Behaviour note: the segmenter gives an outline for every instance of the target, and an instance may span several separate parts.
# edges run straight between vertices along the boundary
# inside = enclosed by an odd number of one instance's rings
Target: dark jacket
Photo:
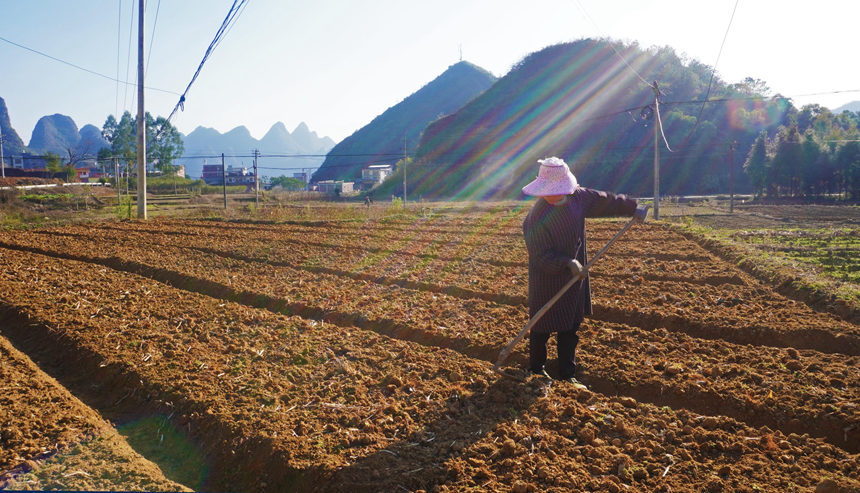
[[[637,202],[620,195],[580,187],[568,196],[566,204],[555,206],[542,199],[538,199],[523,223],[524,238],[529,255],[529,312],[531,317],[571,279],[572,275],[567,266],[570,259],[576,258],[584,267],[587,263],[587,255],[585,229],[585,217],[632,216],[636,209]],[[572,286],[541,319],[532,329],[537,333],[544,333],[575,330],[586,315],[592,314],[589,278]]]

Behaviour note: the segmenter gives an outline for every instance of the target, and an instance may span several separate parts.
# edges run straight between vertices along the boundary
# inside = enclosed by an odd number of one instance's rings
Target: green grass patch
[[[75,197],[74,194],[68,193],[50,193],[48,194],[23,194],[19,197],[25,201],[38,203],[51,202],[66,202],[70,201]]]
[[[829,229],[796,229],[770,230],[736,231],[729,236],[732,241],[752,245],[763,251],[802,263],[838,280],[855,284],[860,283],[860,232],[849,228]]]
[[[701,224],[695,217],[686,217],[678,224],[683,230],[718,242],[735,251],[740,260],[756,266],[756,270],[762,273],[772,281],[781,284],[788,281],[793,287],[840,299],[855,307],[860,304],[860,229],[842,226],[828,228],[798,227],[763,227],[753,228],[725,227],[719,228]]]

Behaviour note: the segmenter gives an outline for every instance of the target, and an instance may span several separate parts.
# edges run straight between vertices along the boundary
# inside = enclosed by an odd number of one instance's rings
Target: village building
[[[317,183],[318,191],[323,193],[336,195],[354,193],[354,182],[347,182],[340,180],[324,180]]]
[[[390,164],[381,164],[377,165],[370,165],[362,169],[362,173],[361,188],[367,190],[378,184],[382,183],[387,177],[393,173],[393,166]]]

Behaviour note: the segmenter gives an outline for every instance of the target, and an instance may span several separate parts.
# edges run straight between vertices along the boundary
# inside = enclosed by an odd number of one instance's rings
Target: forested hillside
[[[492,87],[454,114],[437,120],[425,130],[408,174],[410,196],[458,198],[511,198],[519,196],[521,187],[535,177],[537,158],[556,155],[568,160],[582,185],[646,196],[653,190],[654,127],[659,109],[668,149],[661,136],[661,191],[666,194],[698,194],[729,190],[730,142],[736,142],[734,170],[737,191],[752,191],[752,184],[742,170],[745,157],[761,130],[773,136],[781,125],[790,125],[790,117],[796,113],[788,99],[770,95],[765,82],[751,78],[731,85],[716,76],[711,80],[712,68],[695,60],[682,59],[671,47],[646,49],[611,41],[587,39],[551,46],[526,57]],[[402,193],[402,176],[391,179],[391,193]],[[657,81],[661,95],[658,109],[651,81]]]
[[[329,153],[321,167],[313,175],[313,181],[332,179],[354,180],[361,178],[361,169],[369,164],[394,163],[404,151],[404,145],[411,153],[417,145],[421,131],[431,122],[442,116],[456,111],[470,100],[488,88],[495,81],[495,77],[487,71],[468,62],[463,61],[449,67],[445,72],[413,94],[375,118],[369,123],[336,145]]]

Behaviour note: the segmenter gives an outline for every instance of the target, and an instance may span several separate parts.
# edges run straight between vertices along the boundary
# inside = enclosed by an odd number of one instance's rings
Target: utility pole
[[[114,155],[115,179],[115,184],[117,192],[117,206],[119,207],[121,203],[121,190],[119,171],[118,157]]]
[[[223,193],[224,209],[227,210],[227,202],[226,179],[226,173],[225,158],[224,153],[221,154],[222,166],[222,177]]]
[[[403,205],[405,209],[407,202],[407,181],[406,168],[407,164],[406,157],[406,136],[404,132],[403,147]]]
[[[5,178],[5,163],[3,155],[3,145],[2,130],[2,126],[0,126],[0,172],[2,172],[2,178]]]
[[[259,188],[258,171],[257,160],[259,152],[256,148],[254,151],[254,165],[255,195],[255,204],[258,211],[259,208]]]
[[[654,200],[653,220],[659,220],[659,200],[660,196],[659,189],[659,142],[658,138],[659,126],[658,118],[656,108],[660,94],[658,86],[656,81],[654,81],[652,88],[655,94],[655,105],[654,120],[653,124],[654,128]]]
[[[737,142],[732,140],[729,144],[730,148],[730,214],[733,214],[734,194],[734,152]]]
[[[137,217],[140,219],[147,219],[146,198],[146,147],[145,132],[146,130],[144,98],[144,22],[145,0],[138,0],[139,7],[138,46],[138,89],[137,140],[137,161],[138,175],[137,184],[138,188],[137,193]]]

